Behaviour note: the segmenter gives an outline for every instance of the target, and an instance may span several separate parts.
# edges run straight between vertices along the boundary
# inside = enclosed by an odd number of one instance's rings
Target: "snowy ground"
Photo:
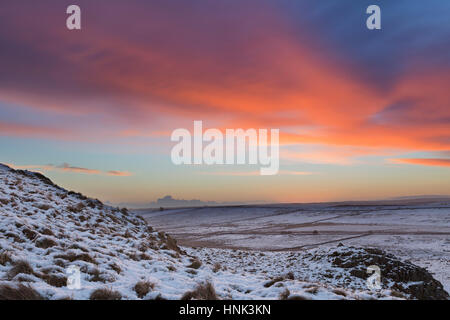
[[[190,249],[186,252],[178,247],[173,239],[162,232],[155,231],[140,217],[121,210],[104,205],[100,202],[60,188],[44,177],[33,173],[13,170],[0,164],[0,299],[11,298],[11,287],[23,295],[24,290],[19,284],[24,284],[45,299],[89,299],[96,290],[105,288],[116,293],[107,296],[125,299],[180,299],[186,292],[194,290],[199,284],[211,282],[219,299],[277,299],[281,297],[299,299],[393,299],[405,297],[394,290],[387,288],[377,291],[369,291],[362,281],[347,277],[350,283],[342,287],[339,282],[323,281],[319,275],[307,279],[296,271],[299,262],[295,256],[287,257],[291,262],[291,268],[274,264],[280,257],[270,252],[266,258],[252,262],[260,265],[258,270],[248,270],[238,267],[237,263],[220,252]],[[81,288],[77,290],[67,288],[67,268],[77,266],[81,272]],[[347,270],[333,268],[335,275],[341,274],[345,279]],[[198,230],[215,221],[205,219]],[[241,212],[236,215],[235,220],[249,217]],[[315,263],[326,268],[328,262],[324,261]],[[214,254],[217,261],[213,261],[209,254]],[[274,209],[266,209],[268,214]],[[139,282],[141,290],[136,289]]]
[[[379,242],[386,241],[386,237],[406,237],[395,242],[400,253],[409,255],[409,249],[416,255],[412,258],[422,261],[415,251],[420,249],[425,257],[433,252],[443,267],[440,274],[448,274],[448,205],[427,205],[421,209],[404,207],[395,209],[397,214],[394,218],[391,208],[379,208],[382,224],[370,208],[359,209],[319,206],[270,206],[264,207],[184,209],[143,213],[147,220],[124,209],[113,208],[79,194],[62,189],[41,175],[24,171],[15,171],[0,164],[0,299],[7,299],[37,296],[47,299],[88,299],[96,297],[122,299],[172,299],[189,298],[250,299],[390,299],[418,297],[423,294],[440,299],[448,297],[427,271],[380,252],[341,245],[337,246],[338,242],[356,242],[361,247],[361,240],[375,239]],[[366,284],[368,263],[379,263],[384,265],[386,271],[381,290],[369,290]],[[81,289],[70,289],[67,285],[68,268],[76,266],[81,271]],[[174,239],[160,229],[180,236],[186,247],[179,247]],[[427,269],[438,268],[434,260]],[[215,288],[198,286],[209,282]],[[411,244],[411,239],[417,240],[421,237],[418,244]],[[204,247],[192,249],[192,244]],[[394,280],[400,274],[402,279]],[[97,290],[108,289],[106,293]]]
[[[254,265],[263,265],[262,269],[271,274],[271,264],[263,261],[283,261],[275,264],[275,269],[282,268],[290,251],[295,251],[300,256],[318,248],[325,250],[335,247],[337,243],[358,247],[374,247],[379,248],[427,269],[443,284],[447,292],[450,292],[450,201],[429,199],[418,200],[410,201],[391,201],[364,203],[344,203],[252,206],[205,208],[167,209],[163,211],[149,209],[135,211],[144,217],[150,224],[171,234],[178,239],[180,244],[190,247],[215,248],[199,250],[204,257],[212,256],[217,261],[221,255],[226,255],[227,250],[220,254],[220,249],[230,249],[270,251],[267,255],[274,256],[274,259],[263,259]]]

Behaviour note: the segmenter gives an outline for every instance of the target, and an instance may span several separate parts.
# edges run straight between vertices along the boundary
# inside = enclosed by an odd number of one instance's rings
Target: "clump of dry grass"
[[[57,259],[61,259],[66,260],[70,262],[76,261],[78,260],[87,262],[95,264],[97,264],[97,263],[94,258],[93,258],[87,253],[85,253],[77,254],[73,252],[70,252],[66,254],[55,255],[54,258]]]
[[[202,283],[198,284],[194,290],[186,292],[181,298],[181,300],[190,300],[194,299],[199,300],[218,300],[214,287],[210,282],[204,282],[206,283]]]
[[[294,272],[289,272],[285,275],[285,279],[292,280],[296,279],[295,278],[295,277],[293,273]]]
[[[39,205],[35,205],[35,207],[41,210],[46,211],[50,209],[51,207],[52,209],[52,206],[45,204],[37,204]]]
[[[54,234],[52,230],[48,228],[45,228],[41,230],[40,229],[40,233],[44,235],[53,236],[54,236]]]
[[[142,299],[143,297],[147,295],[150,290],[153,290],[155,286],[155,284],[151,282],[147,281],[139,281],[134,287],[134,291],[135,291],[138,297]]]
[[[306,297],[299,295],[295,295],[288,297],[287,300],[311,300]]]
[[[197,271],[193,269],[186,269],[185,272],[191,274],[196,275],[197,273]]]
[[[186,267],[194,269],[198,269],[200,268],[202,264],[200,260],[196,259],[192,259],[194,260],[191,260],[191,264]]]
[[[0,265],[6,265],[8,263],[12,263],[12,261],[10,253],[6,251],[2,251],[0,254]]]
[[[24,228],[22,231],[22,232],[27,239],[32,240],[36,237],[37,233],[36,232],[31,230],[27,228]]]
[[[285,280],[284,277],[276,277],[269,281],[264,284],[265,289],[266,288],[270,287],[275,284],[275,283],[280,282]]]
[[[400,292],[395,290],[391,290],[391,295],[394,297],[405,299],[406,299],[405,295],[404,294]]]
[[[171,250],[178,252],[180,252],[181,251],[177,244],[177,241],[169,235],[167,235],[165,241],[165,243],[168,249]]]
[[[113,291],[112,289],[108,288],[100,288],[102,289],[97,289],[92,292],[90,296],[90,300],[119,300],[122,298],[121,294],[117,291]]]
[[[63,287],[67,285],[67,277],[63,276],[52,275],[48,274],[43,274],[39,277],[42,279],[48,284],[54,287]]]
[[[114,262],[109,265],[113,271],[114,270],[117,274],[120,274],[122,270],[120,266],[116,263]]]
[[[84,252],[89,252],[87,251],[89,250],[84,247],[76,243],[72,244],[69,248],[70,249],[76,249],[80,250]]]
[[[13,267],[8,271],[7,276],[9,279],[13,279],[16,275],[21,274],[34,274],[34,270],[28,262],[24,260],[18,260],[13,263]]]
[[[8,232],[3,235],[7,238],[13,238],[15,243],[21,243],[25,242],[21,237],[16,234],[12,232]]]
[[[26,285],[19,284],[15,287],[5,284],[0,286],[0,300],[44,300],[44,298],[35,290],[31,287]]]
[[[177,270],[176,269],[175,267],[176,266],[171,265],[167,266],[167,268],[168,270],[173,272]]]
[[[91,276],[90,279],[91,282],[105,282],[105,280],[102,276],[101,272],[96,268],[93,269],[87,272]]]
[[[338,295],[346,297],[347,295],[347,294],[344,290],[338,289],[334,289],[332,292]]]
[[[43,237],[36,240],[36,247],[46,249],[57,245],[56,241],[53,240],[53,239],[45,237]]]
[[[67,205],[66,210],[73,213],[80,213],[86,206],[81,202],[79,203],[75,206],[68,206]],[[70,192],[69,193],[70,195]]]
[[[216,273],[221,270],[222,267],[220,263],[216,262],[213,267],[212,270],[215,274]]]
[[[124,238],[135,238],[129,230],[127,229],[123,235]]]
[[[61,259],[54,259],[53,264],[54,262],[54,265],[64,268],[66,265],[65,261]]]
[[[290,291],[286,288],[285,290],[281,292],[279,296],[279,300],[286,300],[288,299],[290,295]]]

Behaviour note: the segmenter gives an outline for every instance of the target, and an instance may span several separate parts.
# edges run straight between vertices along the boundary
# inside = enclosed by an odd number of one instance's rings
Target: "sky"
[[[68,1],[62,0],[18,1],[6,0],[0,6],[0,162],[20,168],[42,172],[59,185],[113,203],[146,204],[168,194],[178,199],[199,199],[205,201],[238,201],[301,202],[376,199],[416,195],[449,195],[450,188],[450,1],[306,0],[171,0],[149,1],[125,0]],[[194,120],[202,120],[204,128],[275,128],[280,130],[280,172],[272,177],[253,174],[260,165],[174,165],[170,159],[172,131],[178,128],[193,130]],[[374,3],[381,7],[382,30],[368,30],[366,8]],[[66,8],[73,3],[81,7],[81,30],[68,30]]]

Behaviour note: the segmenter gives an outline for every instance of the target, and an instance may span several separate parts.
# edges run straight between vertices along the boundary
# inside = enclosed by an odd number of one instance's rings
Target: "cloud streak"
[[[132,173],[127,171],[119,171],[113,170],[109,171],[105,171],[74,166],[67,163],[64,163],[60,165],[46,164],[48,165],[19,165],[9,164],[7,165],[15,169],[30,170],[36,170],[34,169],[45,171],[56,171],[74,173],[78,173],[92,175],[120,176],[124,177],[128,176],[132,176]]]
[[[450,159],[446,158],[403,158],[401,159],[393,159],[391,160],[395,163],[400,163],[417,165],[428,166],[449,167],[450,167]]]

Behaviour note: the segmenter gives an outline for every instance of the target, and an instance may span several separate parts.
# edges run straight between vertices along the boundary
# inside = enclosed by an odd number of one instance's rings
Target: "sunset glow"
[[[450,194],[450,38],[449,1],[428,0],[426,10],[417,3],[406,7],[391,1],[377,1],[385,8],[384,29],[375,31],[366,30],[364,16],[368,1],[296,1],[242,0],[200,2],[196,1],[76,1],[83,10],[84,23],[82,30],[74,32],[64,28],[66,1],[44,1],[34,8],[32,1],[10,1],[0,9],[0,162],[43,172],[58,184],[113,203],[145,204],[167,194],[176,198],[218,201],[276,201],[297,202],[387,198],[412,195]],[[280,128],[280,168],[278,176],[265,177],[254,174],[260,167],[255,165],[174,166],[170,160],[170,135],[176,128],[191,128],[195,120],[202,120],[206,128]]]

